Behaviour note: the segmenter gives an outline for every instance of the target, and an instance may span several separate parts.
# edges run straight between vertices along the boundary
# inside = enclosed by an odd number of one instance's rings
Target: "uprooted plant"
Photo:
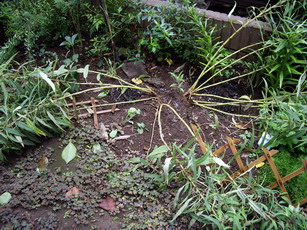
[[[63,97],[68,88],[61,89],[63,85],[54,83],[53,80],[62,79],[63,75],[57,73],[54,69],[54,62],[45,68],[35,68],[34,70],[27,67],[27,63],[20,65],[18,69],[14,69],[11,65],[12,58],[0,66],[0,80],[1,90],[0,99],[1,103],[0,110],[0,161],[5,159],[4,154],[8,154],[14,151],[18,153],[23,146],[34,145],[41,142],[39,137],[50,137],[52,133],[58,133],[65,130],[62,128],[70,126],[70,120],[66,112],[64,100],[58,100],[58,98]]]

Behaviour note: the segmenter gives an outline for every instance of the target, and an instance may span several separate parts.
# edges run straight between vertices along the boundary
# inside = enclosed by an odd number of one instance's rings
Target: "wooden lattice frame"
[[[267,188],[273,189],[279,186],[281,190],[289,200],[291,200],[284,183],[301,174],[302,173],[307,171],[307,160],[302,159],[303,166],[300,168],[284,177],[281,177],[272,157],[279,152],[276,150],[269,150],[265,148],[262,148],[264,155],[252,162],[247,166],[245,166],[237,150],[235,145],[241,141],[238,139],[233,139],[227,136],[226,139],[227,143],[211,154],[217,156],[222,153],[229,147],[234,155],[239,168],[239,170],[231,175],[233,179],[244,173],[260,163],[268,161],[272,171],[277,181],[273,183]],[[207,149],[201,137],[198,132],[198,128],[196,124],[191,124],[192,129],[196,135],[197,140],[201,147],[203,153],[207,153]],[[298,205],[303,205],[307,203],[307,198],[305,198]]]

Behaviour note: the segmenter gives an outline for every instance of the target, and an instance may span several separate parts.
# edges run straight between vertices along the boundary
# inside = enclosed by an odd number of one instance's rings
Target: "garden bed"
[[[262,156],[263,161],[271,159],[258,140],[263,132],[268,130],[276,136],[263,146],[305,152],[304,112],[306,97],[303,77],[295,91],[279,93],[277,85],[288,87],[293,83],[282,79],[268,78],[280,70],[278,66],[269,71],[259,64],[271,65],[276,55],[275,45],[282,50],[272,37],[268,43],[261,41],[256,47],[252,45],[262,37],[259,30],[268,25],[254,22],[237,34],[230,24],[227,15],[191,7],[159,8],[157,4],[171,4],[164,1],[143,1],[155,8],[137,3],[120,2],[107,1],[110,19],[104,5],[98,10],[93,5],[70,3],[48,1],[46,5],[34,4],[27,10],[18,5],[15,11],[43,9],[47,12],[57,12],[64,17],[54,17],[50,14],[24,14],[39,17],[19,36],[13,35],[0,50],[0,87],[1,94],[0,121],[0,158],[7,157],[7,162],[0,162],[0,226],[7,229],[165,229],[242,228],[264,229],[269,228],[289,228],[306,229],[306,210],[292,206],[302,201],[306,192],[292,188],[306,179],[304,172],[291,183],[290,201],[277,191],[270,190],[262,186],[262,180],[268,185],[276,181],[271,175],[268,164],[254,164],[252,168],[243,166]],[[60,42],[52,37],[53,25],[43,22],[61,20],[71,16],[65,9],[75,9],[71,24],[75,34]],[[282,177],[290,173],[302,164],[297,162],[288,170],[284,170],[283,159],[288,164],[299,159],[283,153],[274,156]],[[246,19],[231,16],[235,28]],[[263,58],[258,62],[245,62],[256,55]],[[78,20],[86,22],[89,28],[78,27]],[[39,27],[42,35],[31,37]],[[19,54],[8,56],[15,49],[21,50]],[[16,23],[8,24],[9,29],[16,28]],[[40,44],[39,49],[31,47],[36,42]],[[47,41],[55,44],[48,48]],[[12,21],[19,19],[16,14]],[[201,16],[205,13],[209,20]],[[246,30],[251,36],[246,38]]]

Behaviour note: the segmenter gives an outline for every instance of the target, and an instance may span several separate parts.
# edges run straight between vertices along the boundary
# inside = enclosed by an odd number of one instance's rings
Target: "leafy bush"
[[[267,145],[272,147],[276,147],[283,148],[287,151],[291,153],[302,153],[307,154],[307,126],[306,122],[307,110],[307,98],[304,93],[298,97],[294,97],[286,96],[282,99],[276,97],[273,105],[264,104],[260,110],[260,118],[259,116],[260,124],[260,129],[265,130],[269,135],[273,137],[271,141]]]
[[[25,47],[28,54],[33,55],[33,53],[43,41],[46,46],[48,43],[65,36],[71,31],[75,30],[80,33],[80,21],[81,13],[80,13],[83,0],[71,0],[67,1],[59,0],[45,0],[41,1],[19,0],[12,1],[5,1],[0,3],[0,20],[4,22],[8,38],[11,38],[18,34],[18,40]]]
[[[58,71],[54,71],[53,62],[45,68],[38,68],[31,70],[24,65],[22,65],[17,69],[8,66],[12,58],[8,61],[0,66],[0,88],[1,92],[0,97],[0,160],[4,160],[6,155],[15,152],[19,153],[20,148],[30,145],[34,145],[41,142],[41,137],[49,137],[54,133],[58,133],[64,130],[63,128],[70,126],[70,122],[65,110],[65,101],[58,99],[64,96],[66,89],[61,90],[61,84],[53,82],[69,75],[61,67]]]
[[[281,89],[294,90],[301,77],[306,74],[307,54],[306,38],[307,34],[307,20],[300,20],[303,14],[297,15],[303,6],[302,6],[299,1],[287,1],[281,8],[280,11],[273,11],[267,18],[272,27],[272,31],[268,39],[264,45],[268,45],[272,46],[259,54],[260,65],[265,67],[264,76],[264,80],[268,82],[268,86],[274,89]]]
[[[297,229],[306,229],[306,223],[304,214],[300,213],[300,208],[296,208],[289,204],[287,199],[280,197],[278,192],[267,189],[256,183],[251,175],[247,178],[241,177],[234,180],[229,180],[229,175],[225,169],[229,166],[223,162],[220,158],[212,157],[209,152],[196,158],[195,147],[192,140],[185,146],[178,146],[174,144],[171,152],[171,156],[166,156],[167,148],[163,148],[155,149],[148,157],[149,161],[156,163],[163,173],[155,175],[158,180],[166,186],[180,186],[174,199],[174,208],[178,211],[173,218],[174,222],[180,215],[188,215],[190,218],[189,228],[195,224],[199,224],[201,228],[212,229],[288,229],[292,228]],[[164,164],[160,162],[165,158]],[[228,181],[227,185],[224,181]]]

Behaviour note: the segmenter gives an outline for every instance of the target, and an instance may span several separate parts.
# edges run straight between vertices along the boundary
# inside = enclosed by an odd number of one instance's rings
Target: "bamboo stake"
[[[97,115],[100,114],[109,113],[114,111],[112,109],[108,109],[108,110],[97,111]],[[92,114],[88,113],[82,113],[84,114],[80,114],[79,117],[82,118],[80,117],[85,117]],[[116,108],[115,111],[120,111],[120,109]]]
[[[197,135],[196,137],[199,144],[204,155],[205,154],[207,153],[207,149],[200,134],[199,135],[198,128],[199,130],[198,126],[192,123],[191,124],[192,129],[194,133],[194,135],[198,134]]]
[[[227,141],[232,152],[234,156],[237,155],[236,158],[235,157],[237,163],[239,167],[241,172],[242,172],[246,171],[247,167],[245,166],[244,165],[241,159],[240,155],[239,155],[237,150],[232,139],[228,136],[226,136]]]
[[[93,114],[94,126],[97,130],[99,127],[97,112],[95,105],[95,98],[93,97],[91,97],[92,107],[94,113]]]

